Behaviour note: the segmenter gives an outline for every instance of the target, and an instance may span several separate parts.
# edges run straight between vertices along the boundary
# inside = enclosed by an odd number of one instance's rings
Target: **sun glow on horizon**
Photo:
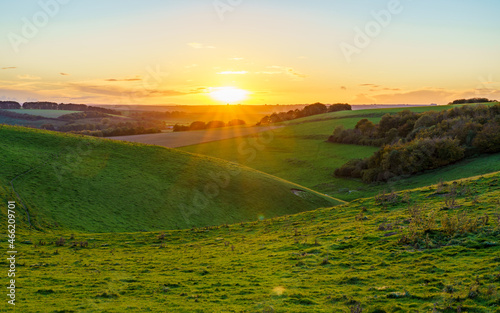
[[[243,100],[247,99],[250,93],[249,91],[233,87],[225,86],[227,87],[219,87],[211,88],[209,95],[215,100],[228,104],[234,104]]]

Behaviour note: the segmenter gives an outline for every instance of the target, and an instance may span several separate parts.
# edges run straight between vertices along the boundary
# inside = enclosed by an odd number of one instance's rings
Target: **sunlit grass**
[[[20,259],[18,286],[22,286],[16,307],[24,312],[70,311],[95,312],[221,312],[240,311],[263,312],[347,312],[358,303],[364,312],[426,312],[435,309],[441,312],[457,312],[459,306],[466,312],[498,312],[498,282],[500,271],[498,236],[499,226],[495,218],[500,194],[498,188],[499,174],[458,184],[460,189],[470,187],[471,193],[460,193],[456,200],[462,207],[451,211],[442,211],[444,203],[441,193],[450,191],[454,184],[426,187],[394,195],[397,201],[382,203],[372,198],[335,208],[323,209],[272,219],[210,228],[173,231],[102,234],[76,233],[72,240],[70,230],[47,233],[23,231],[19,240],[30,242],[19,243]],[[426,217],[431,211],[439,212],[435,230],[429,233],[431,237],[430,247],[426,247],[424,234],[419,245],[400,244],[400,240],[408,231],[408,208],[411,204],[421,206]],[[440,215],[449,214],[454,215],[463,210],[471,217],[490,216],[489,222],[476,232],[440,239]],[[64,247],[57,247],[52,243],[62,236],[67,239]],[[89,242],[88,248],[72,247],[72,242]],[[390,231],[380,225],[392,225]]]

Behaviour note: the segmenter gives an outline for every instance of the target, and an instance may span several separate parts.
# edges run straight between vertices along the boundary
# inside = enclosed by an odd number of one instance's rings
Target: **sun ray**
[[[247,90],[239,89],[240,88],[225,86],[227,87],[217,87],[211,88],[209,95],[215,100],[228,104],[234,104],[244,100],[248,98],[249,93]]]

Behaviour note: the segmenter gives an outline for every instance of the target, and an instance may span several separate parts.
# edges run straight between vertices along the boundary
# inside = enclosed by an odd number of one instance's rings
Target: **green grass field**
[[[181,150],[194,153],[210,155],[219,158],[233,161],[294,182],[300,181],[302,185],[306,186],[324,193],[330,193],[339,189],[359,187],[361,183],[333,177],[334,170],[352,158],[361,158],[369,156],[379,149],[378,148],[327,143],[326,140],[337,125],[343,125],[347,128],[354,127],[359,118],[345,118],[343,119],[332,119],[323,121],[298,124],[250,136],[179,148]]]
[[[418,175],[379,185],[367,185],[355,180],[338,179],[332,176],[333,170],[350,159],[370,156],[378,148],[326,143],[326,139],[337,125],[351,128],[364,116],[376,123],[384,113],[367,110],[335,113],[287,122],[284,127],[249,136],[175,149],[0,125],[0,196],[1,228],[7,229],[7,201],[16,201],[16,311],[27,312],[347,312],[353,313],[432,312],[452,313],[457,312],[500,313],[500,154],[482,156]],[[28,226],[28,216],[20,200],[26,204],[33,227]],[[352,201],[345,204],[323,193]],[[4,257],[0,262],[6,268],[10,262]]]
[[[278,130],[257,135],[179,148],[184,151],[202,154],[236,162],[305,186],[340,199],[348,201],[363,197],[372,196],[383,190],[400,190],[419,187],[437,183],[442,179],[455,179],[488,173],[500,170],[499,154],[466,160],[456,165],[428,172],[388,184],[368,185],[356,180],[351,180],[333,177],[334,170],[353,158],[362,158],[370,156],[380,148],[363,146],[334,144],[326,141],[336,127],[342,125],[346,128],[353,128],[360,119],[367,118],[376,124],[384,114],[408,110],[419,112],[430,110],[447,110],[451,106],[430,106],[424,107],[344,111],[313,116],[281,123],[285,127]]]
[[[256,220],[262,217],[272,217],[335,205],[341,202],[311,190],[258,171],[206,156],[196,155],[156,146],[150,146],[8,126],[1,126],[0,131],[0,157],[2,164],[0,171],[0,185],[8,187],[13,178],[15,188],[28,208],[34,225],[42,229],[59,228],[95,232],[176,229]],[[292,189],[302,190],[297,196]]]
[[[7,110],[5,111],[9,111],[22,114],[27,114],[41,116],[49,118],[57,118],[63,115],[74,113],[78,113],[81,111],[61,110],[48,110],[28,109],[10,109],[12,110]]]
[[[65,124],[67,122],[46,119],[34,121],[25,120],[21,119],[16,119],[8,117],[0,116],[0,124],[11,125],[40,128],[43,124],[52,124],[56,126],[60,126]]]
[[[499,187],[500,174],[475,179],[406,191],[377,200],[373,198],[358,200],[348,205],[259,221],[212,228],[157,232],[92,234],[76,234],[73,238],[68,231],[33,232],[23,231],[19,238],[17,309],[23,312],[303,312],[362,312],[407,312],[500,312],[499,286],[500,282],[500,220],[494,215],[498,212],[500,193]],[[453,218],[464,213],[455,229],[445,225],[446,216]],[[448,193],[457,193],[455,207],[451,209],[445,204]],[[64,246],[55,246],[54,242],[62,236],[66,239]],[[417,215],[426,223],[418,224]],[[79,242],[87,242],[88,246],[80,247]],[[404,239],[415,236],[411,243]]]

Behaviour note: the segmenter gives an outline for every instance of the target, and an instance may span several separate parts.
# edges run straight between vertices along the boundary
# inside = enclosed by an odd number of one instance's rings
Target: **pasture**
[[[249,127],[245,126],[241,127],[235,126],[237,127],[227,127],[196,131],[174,132],[170,132],[154,134],[136,135],[129,136],[107,137],[110,139],[122,141],[133,142],[166,147],[171,148],[175,148],[228,139],[249,135],[262,132],[270,131],[279,127]]]
[[[345,111],[317,115],[277,124],[285,126],[274,131],[250,136],[178,148],[184,151],[211,156],[236,162],[282,178],[291,181],[299,183],[310,188],[337,198],[348,201],[363,197],[373,196],[383,190],[401,190],[409,188],[415,188],[437,183],[441,180],[454,179],[500,171],[500,155],[498,154],[469,159],[451,166],[426,172],[409,178],[391,182],[387,184],[369,185],[357,180],[352,180],[334,177],[333,173],[335,169],[351,159],[368,157],[380,148],[374,147],[328,143],[326,141],[336,127],[341,125],[347,128],[353,128],[360,119],[366,118],[376,124],[384,114],[397,112],[406,109],[418,112],[424,112],[428,110],[447,110],[450,106],[442,106],[432,107],[423,107]]]
[[[51,110],[31,109],[12,109],[10,110],[5,110],[21,114],[27,114],[40,116],[50,118],[57,118],[63,115],[74,113],[78,113],[81,111],[61,110]]]
[[[17,309],[27,312],[55,312],[68,311],[91,312],[244,312],[390,312],[499,312],[500,247],[498,241],[500,222],[495,216],[499,203],[499,174],[454,183],[450,182],[378,197],[358,200],[350,204],[253,222],[206,228],[134,233],[73,233],[69,231],[24,232],[19,247],[22,254],[18,284],[22,289],[18,296]],[[446,207],[445,196],[453,190],[457,191],[456,208]],[[430,227],[408,222],[416,214],[423,218]],[[454,229],[444,221],[463,215]],[[466,223],[468,219],[479,222],[469,229]]]

